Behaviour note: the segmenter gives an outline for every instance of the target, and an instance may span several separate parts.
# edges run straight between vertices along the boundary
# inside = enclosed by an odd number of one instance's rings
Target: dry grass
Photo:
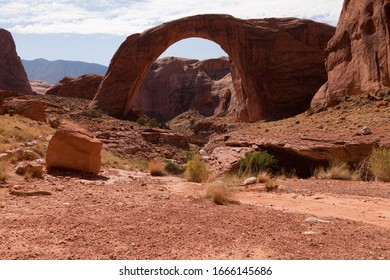
[[[8,179],[8,175],[6,169],[5,162],[0,160],[0,182],[4,182]]]
[[[270,175],[266,172],[262,172],[258,174],[257,177],[257,182],[260,183],[265,183],[271,181],[271,179]]]
[[[138,170],[145,171],[146,169],[146,163],[145,161],[130,159],[120,158],[122,157],[117,156],[110,151],[103,149],[101,152],[101,165],[104,167],[109,168],[113,168],[131,171],[132,170]]]
[[[185,175],[187,179],[191,182],[195,182],[199,183],[206,182],[209,176],[209,171],[207,165],[201,158],[199,155],[194,155],[191,160],[187,161],[187,166],[185,171]]]
[[[148,172],[153,176],[164,176],[165,166],[163,162],[161,160],[157,159],[153,159],[148,162]]]
[[[353,181],[360,180],[360,176],[359,173],[350,169],[347,163],[342,162],[338,161],[332,161],[329,166],[329,167],[325,169],[325,168],[321,167],[316,169],[314,172],[314,177],[318,179],[325,179],[346,180],[351,180]]]
[[[390,149],[388,148],[376,148],[378,149],[374,149],[369,157],[368,164],[368,168],[372,175],[374,176],[376,180],[386,182],[390,182]]]
[[[192,196],[197,199],[205,199],[210,200],[214,203],[218,205],[236,204],[240,203],[234,199],[234,192],[232,188],[225,185],[225,183],[221,181],[210,183],[204,185],[198,186],[192,188]]]
[[[275,181],[269,180],[271,181],[268,181],[264,183],[265,185],[265,190],[268,192],[270,192],[277,189],[279,186]]]

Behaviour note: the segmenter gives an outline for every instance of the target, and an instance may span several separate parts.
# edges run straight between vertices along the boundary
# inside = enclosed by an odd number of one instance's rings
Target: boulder
[[[244,20],[227,15],[209,15],[192,16],[165,23],[142,33],[129,36],[117,51],[112,59],[107,73],[102,82],[94,99],[99,108],[115,116],[126,117],[130,111],[137,98],[141,86],[154,62],[169,46],[183,39],[193,37],[199,37],[211,40],[218,44],[226,51],[234,65],[236,74],[232,74],[235,91],[235,103],[234,112],[239,120],[248,121],[255,121],[262,119],[282,118],[305,111],[310,105],[311,99],[327,78],[324,63],[324,50],[329,39],[333,36],[335,28],[325,24],[312,21],[292,18]],[[204,76],[199,76],[199,84],[204,85]]]
[[[360,94],[365,92],[374,93],[380,90],[390,87],[390,51],[389,47],[390,37],[390,1],[386,0],[345,0],[335,35],[329,42],[326,49],[326,68],[328,75],[328,81],[316,94],[311,103],[311,106],[314,111],[319,111],[327,107],[334,106],[347,96]]]
[[[19,175],[30,175],[33,177],[39,178],[43,178],[44,170],[44,164],[42,160],[35,160],[37,161],[27,162],[23,161],[23,162],[18,163],[15,169],[15,172]]]
[[[67,77],[63,78],[60,82],[51,87],[46,93],[48,95],[54,95],[64,97],[72,97],[79,98],[88,99],[92,100],[96,94],[98,88],[100,84],[103,79],[103,75],[90,74],[86,74],[88,75],[83,75],[75,78],[71,77]]]
[[[75,124],[68,122],[63,122],[58,127],[55,134],[51,139],[49,143],[46,155],[46,168],[56,168],[91,173],[97,175],[100,170],[101,162],[101,157],[100,153],[102,148],[102,143],[86,130]]]
[[[36,100],[31,100],[23,98],[9,98],[4,100],[0,107],[0,113],[17,114],[31,119],[37,121],[44,122],[46,121],[45,112],[45,108],[44,104],[40,101]]]
[[[0,28],[0,90],[12,91],[24,94],[34,94],[29,83],[26,72],[20,59],[16,51],[16,47],[13,39],[11,33],[4,29]]]

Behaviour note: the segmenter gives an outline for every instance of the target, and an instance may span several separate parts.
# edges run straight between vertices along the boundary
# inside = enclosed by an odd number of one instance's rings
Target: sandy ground
[[[99,177],[80,176],[76,174],[46,175],[44,180],[14,181],[0,186],[0,259],[7,259],[385,259],[390,260],[390,183],[290,179],[278,181],[278,190],[266,193],[262,184],[234,187],[234,197],[239,203],[221,206],[204,199],[195,198],[193,194],[197,188],[202,188],[201,184],[189,183],[178,177],[153,177],[144,173],[111,169],[102,171]],[[20,196],[11,194],[11,189],[19,192],[34,191],[48,191],[52,195]]]

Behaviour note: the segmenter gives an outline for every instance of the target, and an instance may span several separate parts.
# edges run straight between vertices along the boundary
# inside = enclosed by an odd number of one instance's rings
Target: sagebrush
[[[201,158],[199,155],[194,155],[191,160],[188,161],[186,166],[185,175],[188,180],[192,182],[198,182],[196,183],[206,182],[209,176],[209,171],[207,165]]]
[[[373,149],[372,153],[370,154],[368,162],[368,166],[370,173],[374,176],[376,180],[386,182],[390,182],[390,149],[388,148],[375,148],[377,149]]]

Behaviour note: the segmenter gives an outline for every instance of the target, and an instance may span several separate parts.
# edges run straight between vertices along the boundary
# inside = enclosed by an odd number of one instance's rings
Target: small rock
[[[249,177],[251,178],[247,178],[244,182],[244,185],[248,185],[255,184],[257,181],[256,177]]]
[[[44,174],[43,167],[44,165],[40,162],[36,161],[34,162],[21,162],[16,166],[15,171],[16,173],[20,175],[24,175],[28,173],[32,175],[31,176],[39,178],[43,178],[43,172]]]
[[[319,233],[312,231],[306,231],[301,234],[305,235],[318,235]]]
[[[321,123],[321,125],[317,125],[316,128],[320,129],[324,129],[324,127]]]
[[[64,186],[60,185],[61,186],[57,186],[53,189],[56,191],[60,192],[64,191]]]
[[[207,152],[203,149],[202,148],[199,152],[200,155],[203,156],[208,156]]]
[[[361,132],[362,135],[367,135],[372,134],[371,130],[369,129],[371,128],[365,127],[364,127]]]
[[[8,154],[6,153],[0,153],[0,160],[4,160],[8,158]]]
[[[30,161],[39,159],[41,157],[36,153],[32,151],[26,150],[24,151],[23,152],[23,159],[26,160]]]
[[[313,217],[309,217],[305,219],[304,222],[311,223],[330,223],[330,221],[320,219]]]

